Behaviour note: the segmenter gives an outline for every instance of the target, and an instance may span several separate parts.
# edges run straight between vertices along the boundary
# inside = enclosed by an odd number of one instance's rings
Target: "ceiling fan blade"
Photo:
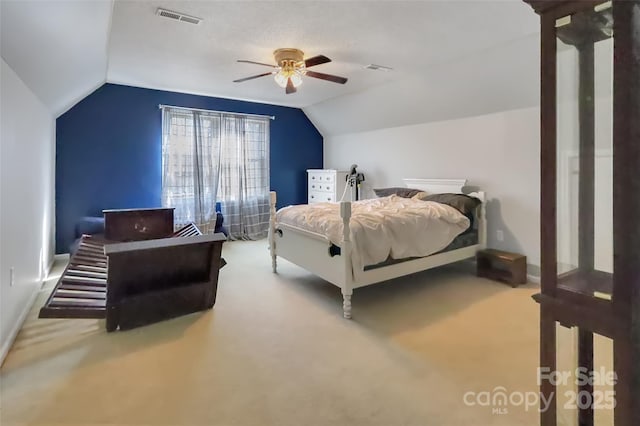
[[[289,76],[287,83],[285,91],[287,95],[288,94],[294,93],[297,91],[293,84],[293,83],[290,77]]]
[[[326,63],[331,62],[331,59],[323,55],[319,55],[311,58],[309,58],[304,61],[306,69],[307,68]]]
[[[271,75],[274,73],[272,72],[267,72],[269,73],[264,73],[257,75],[252,76],[240,79],[234,80],[233,82],[237,83],[246,81],[262,77],[266,76]]]
[[[345,84],[348,80],[348,79],[343,77],[327,74],[311,71],[307,70],[305,75],[312,77],[341,84]]]
[[[241,63],[245,63],[261,65],[270,67],[275,68],[279,68],[275,65],[258,62],[246,60],[237,60],[237,62]]]

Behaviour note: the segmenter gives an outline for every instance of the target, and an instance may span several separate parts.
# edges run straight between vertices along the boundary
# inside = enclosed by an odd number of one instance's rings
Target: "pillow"
[[[436,194],[429,194],[425,192],[420,192],[411,198],[424,201],[432,201],[448,205],[455,208],[468,218],[471,221],[468,230],[472,230],[474,226],[474,212],[476,207],[482,203],[479,199],[463,194],[446,193]]]
[[[479,199],[463,194],[446,193],[434,194],[429,194],[425,192],[420,192],[411,197],[423,201],[433,201],[452,206],[465,215],[473,213],[475,209],[481,202]]]
[[[390,187],[388,188],[383,188],[373,189],[374,193],[379,197],[384,197],[392,195],[396,195],[403,198],[410,198],[421,192],[421,190],[403,187]]]

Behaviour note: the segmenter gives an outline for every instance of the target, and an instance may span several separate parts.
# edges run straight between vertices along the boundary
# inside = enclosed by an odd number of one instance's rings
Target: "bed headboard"
[[[462,189],[466,184],[466,179],[437,179],[405,178],[403,181],[407,187],[421,190],[430,193],[463,193]],[[482,248],[486,247],[486,231],[487,227],[486,214],[486,202],[487,198],[484,191],[469,192],[467,195],[480,199],[481,203],[476,210],[477,224],[479,239],[479,243]]]
[[[466,185],[467,179],[443,179],[421,178],[406,178],[402,180],[408,188],[418,189],[430,193],[464,193],[462,189]],[[484,191],[477,191],[475,192],[467,193],[467,195],[473,196],[479,199],[484,203],[486,200],[486,195]]]
[[[430,193],[462,193],[462,189],[466,184],[466,179],[430,179],[408,178],[403,179],[403,180],[408,188],[420,189],[421,190]]]

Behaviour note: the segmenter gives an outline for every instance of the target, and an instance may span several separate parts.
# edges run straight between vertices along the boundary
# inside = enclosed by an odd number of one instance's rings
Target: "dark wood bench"
[[[221,257],[222,243],[227,240],[224,234],[203,235],[193,223],[173,232],[173,209],[137,209],[133,210],[105,210],[105,240],[86,235],[82,237],[77,252],[70,257],[69,264],[40,312],[40,318],[105,318],[107,331],[130,328],[210,308],[215,304],[219,269],[226,263]],[[167,238],[157,238],[162,234]]]

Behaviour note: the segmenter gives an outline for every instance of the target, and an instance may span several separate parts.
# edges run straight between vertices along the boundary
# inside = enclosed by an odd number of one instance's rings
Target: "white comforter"
[[[384,261],[391,257],[396,259],[427,256],[443,249],[458,235],[470,227],[469,219],[454,208],[440,203],[403,198],[393,195],[392,196],[353,202],[350,224],[350,236],[354,249],[352,257],[354,271],[362,271],[365,265],[373,265]],[[324,235],[334,244],[341,245],[343,238],[343,224],[339,213],[340,203],[315,203],[317,204],[289,206],[281,209],[277,212],[277,222],[290,225]]]

